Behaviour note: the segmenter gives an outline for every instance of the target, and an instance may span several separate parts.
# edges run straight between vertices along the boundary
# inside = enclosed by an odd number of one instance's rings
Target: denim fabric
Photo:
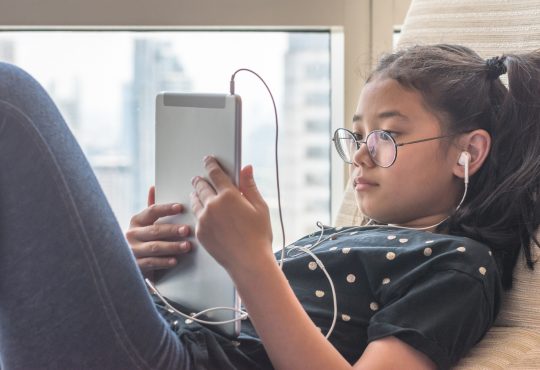
[[[148,293],[126,241],[86,159],[52,101],[38,83],[26,73],[11,65],[0,63],[0,366],[3,370],[16,369],[176,369],[196,368],[181,342],[157,311]]]

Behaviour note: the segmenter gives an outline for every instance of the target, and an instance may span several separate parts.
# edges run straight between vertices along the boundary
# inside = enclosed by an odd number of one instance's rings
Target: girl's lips
[[[358,191],[367,190],[372,188],[376,186],[378,186],[378,184],[360,177],[356,177],[353,181],[353,185],[354,189]]]

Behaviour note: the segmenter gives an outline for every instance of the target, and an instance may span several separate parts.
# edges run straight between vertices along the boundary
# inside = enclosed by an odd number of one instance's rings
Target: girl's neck
[[[405,222],[396,224],[390,223],[387,225],[402,228],[420,230],[431,232],[435,232],[438,226],[444,223],[450,216],[450,215],[442,213],[428,216]]]

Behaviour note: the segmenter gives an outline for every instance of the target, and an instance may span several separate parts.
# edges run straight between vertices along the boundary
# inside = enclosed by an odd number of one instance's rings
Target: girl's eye
[[[394,138],[394,140],[397,135],[397,133],[390,131],[384,131],[384,133],[383,135],[381,131],[380,139],[386,141],[392,141],[393,137]]]

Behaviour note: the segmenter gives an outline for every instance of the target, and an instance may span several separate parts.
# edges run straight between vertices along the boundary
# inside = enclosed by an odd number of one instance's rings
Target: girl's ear
[[[471,176],[481,168],[488,155],[491,144],[491,137],[489,133],[482,129],[478,129],[462,135],[459,140],[459,147],[464,151],[468,152],[470,156],[469,167],[469,175]],[[465,166],[458,163],[459,154],[453,170],[454,175],[463,179],[465,175]]]

